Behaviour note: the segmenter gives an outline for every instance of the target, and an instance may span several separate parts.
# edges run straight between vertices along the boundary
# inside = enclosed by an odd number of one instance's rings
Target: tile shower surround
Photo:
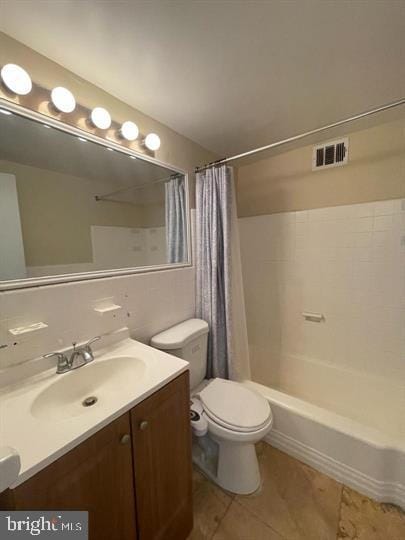
[[[312,364],[311,372],[315,375],[320,365],[336,369],[335,377],[344,372],[388,379],[394,384],[405,385],[405,201],[397,199],[377,202],[243,218],[239,219],[244,284],[253,380],[289,391],[287,380],[295,378],[296,366]],[[304,321],[302,311],[323,313],[326,319],[320,323]],[[305,379],[294,381],[298,394],[300,384],[304,395]]]

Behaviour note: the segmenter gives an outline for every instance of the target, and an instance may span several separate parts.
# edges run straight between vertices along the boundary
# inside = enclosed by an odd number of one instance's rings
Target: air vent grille
[[[336,144],[336,152],[335,161],[337,162],[343,162],[346,154],[346,150],[345,143],[343,142]]]
[[[347,164],[348,160],[348,138],[344,138],[339,140],[321,144],[314,147],[313,149],[312,170],[317,170],[339,166]]]
[[[316,166],[318,167],[323,165],[324,163],[324,148],[318,148],[316,151]]]

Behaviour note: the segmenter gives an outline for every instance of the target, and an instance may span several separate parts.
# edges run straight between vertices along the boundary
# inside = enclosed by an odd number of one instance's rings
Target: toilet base
[[[202,471],[209,478],[215,483],[225,490],[236,494],[243,495],[252,494],[260,488],[261,482],[260,474],[256,452],[255,445],[247,443],[240,444],[233,442],[229,442],[217,438],[210,433],[203,437],[195,437],[193,444],[193,461]]]

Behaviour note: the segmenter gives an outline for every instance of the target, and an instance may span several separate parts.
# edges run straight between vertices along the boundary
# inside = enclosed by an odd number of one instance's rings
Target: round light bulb
[[[122,137],[129,141],[131,141],[136,140],[139,134],[139,130],[137,125],[133,122],[129,121],[127,121],[122,124],[120,131]]]
[[[51,99],[54,106],[58,111],[66,113],[70,113],[74,110],[76,106],[76,102],[74,97],[72,93],[67,89],[63,87],[57,87],[52,90],[51,95]]]
[[[97,107],[92,110],[91,115],[91,120],[93,124],[97,127],[101,129],[108,129],[111,125],[111,117],[108,111],[105,109],[101,107]]]
[[[8,89],[14,93],[20,95],[26,95],[31,91],[32,87],[32,82],[30,77],[26,71],[18,65],[14,64],[6,64],[1,70],[0,74],[3,82]]]
[[[149,133],[146,137],[144,141],[145,146],[150,150],[153,151],[158,150],[160,146],[160,139],[158,135],[153,133]]]

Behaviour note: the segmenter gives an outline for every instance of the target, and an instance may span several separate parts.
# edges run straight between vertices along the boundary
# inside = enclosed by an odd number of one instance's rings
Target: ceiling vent
[[[349,142],[348,138],[345,138],[318,145],[313,147],[312,170],[316,170],[330,168],[344,165],[348,163],[348,150]]]

